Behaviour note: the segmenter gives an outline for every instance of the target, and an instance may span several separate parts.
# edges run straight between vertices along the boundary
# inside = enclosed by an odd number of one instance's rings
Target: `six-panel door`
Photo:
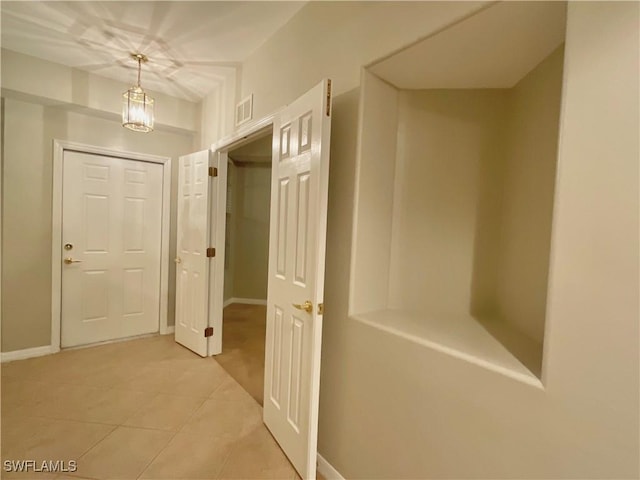
[[[67,347],[156,332],[159,328],[163,165],[93,154],[65,151],[63,171],[62,284],[61,347]]]
[[[265,364],[264,421],[302,477],[315,479],[322,319],[321,305],[323,301],[324,271],[329,159],[330,109],[329,82],[325,81],[279,112],[274,121],[273,155],[266,349]]]
[[[203,332],[208,325],[209,260],[205,254],[208,246],[209,206],[209,151],[201,151],[179,158],[178,193],[177,239],[176,274],[176,316],[175,337],[176,341],[202,356],[208,356],[207,341]]]

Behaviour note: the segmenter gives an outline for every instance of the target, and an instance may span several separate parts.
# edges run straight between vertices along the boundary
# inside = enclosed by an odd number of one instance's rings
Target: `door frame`
[[[69,151],[113,157],[129,160],[160,164],[163,168],[162,203],[162,213],[160,269],[160,300],[159,333],[164,334],[172,333],[168,323],[169,251],[170,233],[170,222],[171,158],[167,157],[126,151],[54,139],[53,144],[53,181],[52,204],[52,252],[51,345],[52,353],[60,350],[61,334],[62,252],[63,177],[63,168],[64,152]]]
[[[257,137],[262,135],[273,128],[274,119],[277,111],[253,122],[244,125],[231,134],[210,145],[212,166],[217,166],[219,170],[224,169],[224,185],[221,181],[217,192],[218,200],[214,210],[209,212],[209,218],[226,218],[226,195],[227,155],[229,151],[252,141]],[[209,356],[222,354],[223,319],[222,314],[224,299],[224,263],[222,268],[217,268],[210,278],[209,285],[209,304],[208,325],[213,327],[215,334],[208,339],[208,346]],[[216,248],[216,256],[224,262],[225,254],[225,243],[226,221],[222,228],[217,228],[211,221],[210,232],[210,238]],[[217,306],[220,305],[220,316],[216,318]]]

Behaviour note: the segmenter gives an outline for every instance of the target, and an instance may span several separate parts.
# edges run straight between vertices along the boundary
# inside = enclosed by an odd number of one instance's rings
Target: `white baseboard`
[[[0,362],[3,363],[48,355],[59,351],[61,350],[50,345],[31,348],[26,349],[0,353]],[[148,334],[137,336],[111,340],[97,343],[67,348],[65,350],[83,349],[106,344],[116,343],[154,336],[155,334]],[[175,326],[167,326],[163,334],[173,334],[175,331]]]
[[[20,360],[47,355],[54,353],[59,351],[49,344],[45,346],[37,347],[13,351],[7,352],[2,352],[0,355],[0,362],[4,363],[13,361]]]
[[[267,299],[260,299],[242,298],[232,297],[225,301],[223,305],[223,308],[235,303],[239,304],[262,305],[267,306]]]
[[[345,478],[323,457],[318,453],[317,456],[317,471],[327,480],[345,480]]]

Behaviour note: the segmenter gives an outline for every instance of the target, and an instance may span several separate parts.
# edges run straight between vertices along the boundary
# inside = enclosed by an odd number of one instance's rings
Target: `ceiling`
[[[149,61],[142,68],[142,87],[197,102],[214,88],[231,69],[235,69],[293,16],[306,2],[242,1],[35,1],[2,1],[0,3],[2,18],[1,40],[3,48],[80,69],[122,82],[124,88],[136,82],[137,63],[129,57],[131,52],[139,52],[149,56]]]
[[[522,2],[514,1],[497,3],[438,33],[415,44],[388,58],[369,67],[370,71],[397,87],[404,89],[462,88],[511,88],[522,78],[564,42],[566,19],[566,2],[550,2],[536,1]]]
[[[272,160],[272,133],[270,132],[263,136],[232,150],[228,154],[230,159],[234,161],[235,164],[241,166],[245,164],[265,164],[270,165]]]

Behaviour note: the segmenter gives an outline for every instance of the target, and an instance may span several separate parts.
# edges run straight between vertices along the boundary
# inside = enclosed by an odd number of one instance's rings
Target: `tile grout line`
[[[77,459],[77,463],[78,467],[82,458],[84,457],[100,443],[103,441],[113,433],[118,427],[117,425],[109,425],[113,427],[105,436],[98,440],[80,455]],[[89,422],[78,422],[81,423],[91,423]],[[72,473],[76,473],[74,472],[69,472]],[[94,478],[92,477],[87,477],[90,478]]]
[[[220,476],[224,470],[228,463],[232,455],[240,446],[239,444],[242,437],[238,437],[233,443],[232,446],[229,450],[229,452],[226,456],[218,472],[216,473],[215,480],[220,480]],[[238,386],[244,390],[244,388],[229,374],[228,374],[225,369],[225,373],[227,373],[229,379],[233,382]],[[254,402],[256,400],[248,394],[245,389],[245,391],[251,398]],[[262,406],[258,404],[261,411],[264,410]],[[261,417],[262,420],[262,414]]]
[[[143,411],[146,407],[147,409],[148,405],[143,405],[145,406],[140,406],[140,408],[135,410],[132,414],[126,417],[118,426],[126,426],[125,423],[139,413]],[[140,392],[143,393],[151,393],[155,396],[149,399],[149,404],[156,400],[160,395],[160,392]],[[119,391],[114,388],[110,389],[116,391],[116,393]]]
[[[137,480],[141,479],[145,472],[162,452],[164,452],[174,438],[180,433],[182,433],[185,426],[194,417],[197,412],[223,385],[227,379],[226,377],[211,393],[208,397],[204,398],[197,408],[195,408],[189,417],[176,430],[165,446],[161,449],[145,467],[139,475],[138,474]],[[228,458],[228,456],[223,463],[223,468]],[[223,372],[228,376],[227,371]],[[223,471],[221,467],[220,472]],[[216,473],[216,478],[218,476]]]
[[[78,464],[80,464],[80,461],[108,437],[114,433],[117,429],[122,428],[138,428],[144,430],[157,431],[161,431],[163,430],[152,429],[140,427],[132,427],[124,425],[124,421],[125,422],[135,414],[128,416],[118,424],[107,424],[113,427],[108,434],[101,439],[95,443],[88,449],[78,458]],[[160,395],[160,393],[154,392],[154,396],[149,400],[152,401]],[[107,390],[117,390],[112,387],[111,388],[107,388]],[[135,411],[136,413],[142,410],[144,407],[139,408],[141,409]],[[148,466],[147,464],[142,471],[143,473]],[[161,452],[166,446],[161,449]],[[91,423],[89,422],[82,422],[85,423]],[[144,393],[149,393],[147,392],[141,392]],[[87,477],[90,478],[95,478],[93,477]]]
[[[220,476],[224,470],[228,463],[232,455],[239,446],[239,441],[242,438],[238,438],[233,442],[233,446],[229,449],[229,453],[226,455],[224,460],[218,472],[216,473],[215,480],[220,480]]]
[[[141,477],[144,473],[161,453],[164,452],[171,442],[176,436],[178,434],[178,430],[174,431],[176,432],[170,432],[173,433],[164,446],[159,450],[157,454],[153,456],[149,462],[144,466],[140,472],[136,477],[136,479],[140,479]]]
[[[148,468],[151,464],[158,456],[162,452],[166,449],[169,444],[176,436],[177,432],[174,432],[165,444],[151,460],[146,464],[144,466],[136,477],[136,479],[140,478]],[[145,429],[142,427],[138,427],[128,426],[123,423],[134,417],[137,413],[142,412],[145,406],[143,406],[133,414],[123,421],[117,428],[138,428],[146,430],[159,431],[163,430],[151,429]],[[163,393],[155,392],[155,396],[151,399],[149,403],[150,403],[159,397]]]
[[[51,399],[43,398],[36,399],[31,410],[38,413],[20,414],[20,410],[12,408],[12,413],[6,414],[3,408],[1,414],[9,418],[24,419],[31,418],[41,420],[47,424],[64,423],[80,425],[87,427],[91,425],[105,426],[105,433],[101,438],[85,444],[86,449],[81,449],[76,455],[79,463],[116,431],[120,428],[161,432],[166,434],[166,442],[143,468],[136,478],[141,478],[155,460],[165,451],[178,434],[184,432],[186,426],[207,401],[217,396],[227,382],[237,383],[215,359],[207,359],[212,362],[222,371],[222,379],[207,396],[176,393],[172,391],[149,391],[149,389],[123,388],[125,384],[135,379],[140,378],[140,374],[124,380],[109,381],[109,370],[105,368],[100,372],[107,381],[102,384],[86,384],[92,379],[91,374],[81,375],[74,379],[64,379],[58,382],[51,381],[41,376],[26,379],[22,376],[4,375],[1,380],[0,389],[8,383],[18,382],[46,387],[56,385],[60,387],[59,393],[66,391],[73,387],[79,389],[76,393],[82,393],[83,389],[98,392],[102,391],[117,394],[124,391],[148,394],[147,406],[163,395],[190,398],[194,399],[194,409],[188,416],[173,429],[168,430],[159,428],[126,425],[127,422],[145,410],[145,406],[136,409],[138,405],[134,402],[132,412],[113,422],[108,422],[65,417],[63,411],[58,409],[61,414],[47,414],[47,409],[40,408],[56,399],[61,394],[53,395]],[[150,357],[157,355],[153,353],[147,360],[136,362],[136,367],[140,369],[153,365],[159,361],[182,360],[182,358],[174,358],[170,355],[157,360]],[[236,445],[231,448],[220,464],[220,469],[214,474],[217,479],[229,461],[230,455],[238,449]],[[192,364],[184,364],[184,369],[178,369],[186,372],[202,364],[202,362]],[[82,476],[88,478],[96,478],[91,474],[86,476],[81,472],[69,472],[70,476],[75,477]],[[37,436],[37,430],[28,434],[29,440]],[[63,369],[66,365],[57,365],[54,367]],[[82,355],[73,360],[82,361]],[[54,377],[58,371],[50,370]]]
[[[202,406],[209,398],[209,397],[202,399],[202,401],[194,410],[184,422],[175,430],[163,448],[161,448],[158,452],[145,466],[142,470],[140,474],[135,479],[140,479],[145,472],[158,457],[163,452],[167,449],[169,445],[178,434],[178,433],[182,432],[182,429]],[[214,392],[218,389],[216,388]]]

